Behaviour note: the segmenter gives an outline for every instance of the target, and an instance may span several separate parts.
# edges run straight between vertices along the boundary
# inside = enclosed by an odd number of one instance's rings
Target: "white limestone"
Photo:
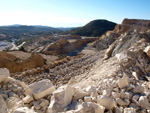
[[[0,68],[0,82],[1,82],[6,78],[10,76],[9,70],[6,68]]]
[[[55,88],[51,82],[51,81],[47,79],[44,79],[38,82],[35,82],[29,85],[25,92],[26,95],[32,95],[32,93],[35,99],[39,99],[43,98],[43,97],[53,93],[55,90]]]
[[[52,96],[50,104],[48,108],[48,112],[51,113],[55,113],[64,111],[64,108],[70,104],[72,100],[73,94],[74,96],[74,91],[72,87],[67,85],[59,87],[56,91],[53,92],[53,96]]]
[[[121,77],[118,81],[118,85],[121,89],[128,86],[128,79],[127,75],[124,75],[122,79]]]
[[[100,105],[105,107],[105,108],[110,110],[114,108],[115,106],[115,102],[112,98],[105,96],[98,96],[97,104],[98,103]]]
[[[0,113],[8,113],[8,109],[6,104],[1,94],[0,97]]]

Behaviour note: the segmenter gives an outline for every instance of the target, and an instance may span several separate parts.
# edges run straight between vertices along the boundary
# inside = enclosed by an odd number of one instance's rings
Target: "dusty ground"
[[[58,59],[58,57],[57,56],[49,55],[40,54],[43,58],[47,60],[46,63],[47,64],[48,64]]]
[[[13,55],[18,58],[22,60],[24,60],[30,57],[31,55],[31,53],[28,53],[20,51],[12,51],[8,52],[8,53]]]
[[[88,43],[90,44],[87,44],[86,48],[85,46],[84,49],[79,53],[81,54],[85,54],[98,53],[98,50],[97,52],[96,47],[95,49],[92,45],[92,43]]]

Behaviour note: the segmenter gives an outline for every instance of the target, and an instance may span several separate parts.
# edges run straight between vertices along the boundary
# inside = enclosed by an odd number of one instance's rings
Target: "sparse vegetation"
[[[25,50],[23,46],[22,46],[18,49],[21,51],[25,52]]]

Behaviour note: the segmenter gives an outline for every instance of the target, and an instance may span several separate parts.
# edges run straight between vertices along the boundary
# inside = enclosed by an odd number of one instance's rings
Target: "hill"
[[[62,34],[74,34],[82,36],[100,36],[106,32],[110,30],[113,30],[116,25],[117,24],[106,20],[94,20],[90,22],[89,23],[82,27],[73,29],[65,32]]]

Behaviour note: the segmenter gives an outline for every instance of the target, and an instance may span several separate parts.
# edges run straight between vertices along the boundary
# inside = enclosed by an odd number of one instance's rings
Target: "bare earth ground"
[[[22,60],[24,60],[30,57],[31,55],[31,53],[28,53],[20,51],[12,51],[8,52],[8,53],[13,55],[18,58]]]

